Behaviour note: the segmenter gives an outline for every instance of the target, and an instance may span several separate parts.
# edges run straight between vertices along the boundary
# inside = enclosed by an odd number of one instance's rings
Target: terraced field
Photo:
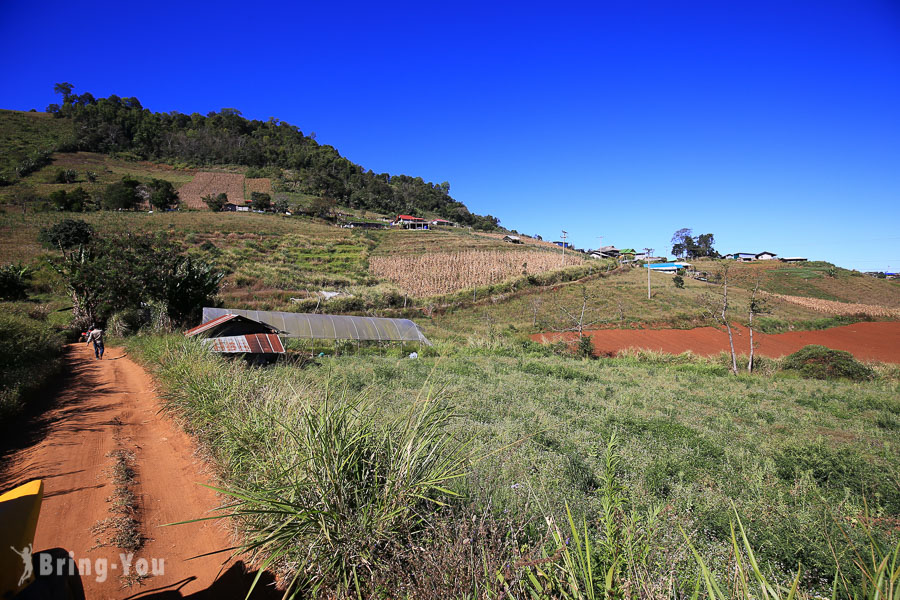
[[[182,206],[193,209],[203,209],[207,208],[201,197],[226,193],[229,201],[235,204],[244,204],[244,196],[245,178],[243,174],[218,172],[198,172],[191,181],[182,186],[178,191]]]

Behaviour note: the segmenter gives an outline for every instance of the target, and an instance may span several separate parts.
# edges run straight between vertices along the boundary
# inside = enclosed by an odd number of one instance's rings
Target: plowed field
[[[182,205],[188,208],[197,209],[203,209],[207,208],[201,197],[208,195],[217,195],[223,192],[227,194],[229,202],[240,205],[244,204],[244,182],[245,178],[243,174],[203,172],[198,172],[191,181],[183,185],[178,191]]]
[[[246,178],[245,182],[246,186],[247,196],[249,199],[251,192],[258,192],[272,194],[272,186],[270,178]]]
[[[900,363],[900,322],[862,322],[856,324],[815,331],[796,331],[777,334],[754,333],[754,341],[758,342],[756,352],[760,355],[776,358],[792,353],[807,345],[816,344],[850,352],[858,359]],[[606,329],[586,332],[591,336],[596,355],[614,355],[623,350],[633,348],[677,354],[689,351],[699,355],[715,355],[729,350],[727,333],[711,327],[704,327],[686,330],[660,329],[633,330],[619,329]],[[734,326],[734,340],[736,353],[749,354],[749,332],[745,327]],[[576,338],[576,333],[545,333],[532,336],[533,340],[545,342]]]

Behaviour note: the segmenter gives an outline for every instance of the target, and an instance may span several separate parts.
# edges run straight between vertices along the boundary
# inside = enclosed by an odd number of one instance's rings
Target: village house
[[[512,235],[506,235],[502,238],[504,242],[506,242],[516,244],[522,244],[523,242],[520,237]]]
[[[771,260],[776,258],[778,256],[774,253],[768,252],[769,251],[765,251],[755,255],[756,260]]]
[[[735,260],[741,262],[750,262],[756,259],[756,253],[737,252],[729,254],[725,255],[726,260],[727,259]]]
[[[397,219],[395,220],[394,225],[398,226],[405,229],[429,229],[429,223],[424,219],[408,215],[398,215]]]

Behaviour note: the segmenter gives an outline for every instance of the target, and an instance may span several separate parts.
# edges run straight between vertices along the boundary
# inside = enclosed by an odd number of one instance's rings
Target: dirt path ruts
[[[231,552],[193,558],[230,547],[230,536],[221,523],[212,521],[167,527],[161,525],[207,516],[220,502],[215,493],[199,484],[210,482],[204,463],[195,456],[192,440],[161,412],[154,384],[146,372],[124,355],[123,348],[107,348],[106,358],[98,362],[83,344],[67,346],[65,358],[70,373],[49,411],[39,418],[42,433],[6,458],[0,472],[0,492],[32,479],[43,478],[45,494],[36,534],[35,551],[59,546],[74,553],[76,560],[88,559],[92,573],[82,575],[87,599],[124,598],[244,598],[252,576],[246,573],[243,562],[230,560]],[[144,546],[132,557],[132,570],[143,557],[152,569],[152,559],[164,561],[164,570],[138,585],[123,589],[122,573],[125,568],[118,548],[95,548],[97,536],[90,531],[93,525],[110,516],[108,499],[113,493],[110,452],[119,447],[134,452],[136,476],[135,492]],[[97,570],[106,561],[105,579]]]

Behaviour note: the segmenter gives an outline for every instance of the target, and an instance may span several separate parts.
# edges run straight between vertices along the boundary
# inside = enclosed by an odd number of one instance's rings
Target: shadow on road
[[[181,590],[184,586],[193,581],[191,577],[162,588],[146,590],[127,597],[123,600],[176,600],[180,599],[203,600],[209,599],[238,600],[244,600],[258,571],[248,571],[242,560],[232,564],[230,568],[219,576],[207,589],[184,595]],[[283,597],[283,592],[279,592],[275,586],[275,578],[267,571],[261,575],[253,593],[250,597],[255,600],[279,599]]]

